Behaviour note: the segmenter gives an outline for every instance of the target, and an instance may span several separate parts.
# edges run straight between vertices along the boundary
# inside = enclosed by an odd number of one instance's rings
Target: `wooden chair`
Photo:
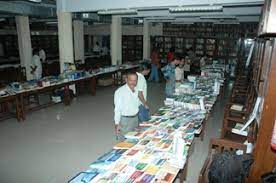
[[[234,151],[241,150],[244,152],[246,152],[246,147],[244,144],[238,143],[223,139],[211,139],[209,145],[209,149],[207,158],[204,163],[199,175],[198,183],[208,183],[208,176],[209,168],[213,159],[214,155],[218,153],[221,153],[225,151]]]

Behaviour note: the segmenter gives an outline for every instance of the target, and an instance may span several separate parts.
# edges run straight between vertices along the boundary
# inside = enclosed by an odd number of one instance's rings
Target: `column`
[[[115,65],[122,64],[122,21],[120,16],[112,16],[111,33],[111,47],[110,45],[111,51],[111,55],[112,65]]]
[[[151,23],[145,20],[144,19],[143,30],[143,59],[150,59],[150,29]]]
[[[20,58],[20,62],[22,67],[25,67],[27,80],[29,80],[33,79],[33,77],[31,73],[32,57],[32,52],[31,37],[30,33],[29,20],[28,16],[16,16],[16,25],[18,38],[18,42]]]
[[[75,60],[82,60],[82,63],[84,63],[84,32],[84,26],[83,21],[79,20],[75,20],[73,21],[74,35],[74,46]]]
[[[72,17],[71,13],[67,12],[59,12],[58,14],[57,12],[58,18],[58,27],[59,47],[59,53],[60,65],[60,69],[61,73],[63,72],[64,68],[64,64],[65,62],[70,63],[74,63],[73,44],[72,24]]]

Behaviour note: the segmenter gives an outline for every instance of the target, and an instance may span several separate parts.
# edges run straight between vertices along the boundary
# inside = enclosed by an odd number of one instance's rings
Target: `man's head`
[[[182,57],[179,64],[179,67],[182,67],[180,68],[184,67],[185,63],[185,59],[186,58]]]
[[[36,48],[34,48],[33,51],[33,55],[39,55],[39,50]]]
[[[177,65],[179,65],[181,59],[179,55],[175,55],[174,57],[174,61],[173,59],[172,64],[176,66]]]
[[[142,73],[145,77],[146,76],[150,73],[150,64],[146,63],[143,63],[140,68],[141,75]]]
[[[137,84],[138,77],[136,73],[137,72],[129,72],[127,75],[126,82],[130,89],[133,90],[134,90]]]

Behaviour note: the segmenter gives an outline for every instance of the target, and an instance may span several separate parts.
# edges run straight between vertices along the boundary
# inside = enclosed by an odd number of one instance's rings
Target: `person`
[[[184,80],[184,69],[185,59],[183,58],[182,57],[179,64],[175,69],[175,75],[176,83],[180,83],[179,84],[183,82]]]
[[[167,54],[167,59],[168,63],[173,61],[174,57],[175,48],[171,47],[173,48],[170,48],[170,50]]]
[[[45,49],[40,48],[39,52],[39,56],[40,58],[42,63],[44,63],[46,60],[46,54],[44,50]]]
[[[136,73],[137,72],[131,72],[127,74],[126,80],[126,84],[122,86],[115,91],[114,98],[114,112],[115,132],[118,139],[118,136],[120,140],[122,140],[124,135],[129,132],[134,130],[138,125],[138,114],[140,101],[138,95],[138,90],[136,89],[138,77]]]
[[[42,75],[42,68],[41,61],[39,56],[39,52],[38,49],[34,49],[33,52],[32,63],[31,70],[31,74],[32,74],[34,79],[37,80],[41,79]]]
[[[149,64],[145,63],[141,65],[140,72],[137,72],[138,80],[136,88],[138,91],[138,96],[140,100],[139,110],[138,115],[139,122],[142,122],[150,120],[149,107],[147,101],[147,83],[145,77],[146,76],[148,75],[150,71],[150,67]]]
[[[180,60],[179,56],[176,55],[173,61],[169,63],[164,67],[161,69],[163,73],[164,77],[166,81],[166,87],[165,89],[166,97],[170,97],[173,96],[175,89],[175,67],[179,64]]]
[[[104,45],[101,50],[101,56],[106,56],[110,53],[109,52],[107,45]]]
[[[151,55],[151,73],[149,79],[149,81],[152,81],[159,82],[159,75],[158,70],[160,66],[160,62],[159,55],[157,48],[153,48]]]
[[[205,65],[207,60],[207,56],[203,56],[202,58],[201,56],[200,63],[200,69],[202,69]]]
[[[100,42],[96,42],[96,44],[94,46],[93,51],[95,55],[99,55],[101,50],[99,43]]]
[[[187,79],[187,77],[190,73],[190,60],[188,56],[185,57],[184,72],[184,78]]]

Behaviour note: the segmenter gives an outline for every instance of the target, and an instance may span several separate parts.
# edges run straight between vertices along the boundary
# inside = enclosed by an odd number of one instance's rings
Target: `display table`
[[[188,94],[179,89],[180,93],[172,98],[165,101],[166,106],[162,107],[153,115],[149,121],[140,123],[134,132],[130,132],[125,135],[125,139],[114,146],[113,149],[106,153],[95,161],[91,163],[89,169],[78,174],[69,181],[71,183],[78,183],[85,182],[89,183],[108,182],[116,182],[120,183],[129,182],[146,182],[150,183],[154,182],[171,183],[178,177],[182,183],[186,178],[189,158],[194,150],[194,140],[198,135],[203,141],[203,137],[206,123],[219,94],[216,90],[220,86],[214,87],[219,79],[223,85],[223,78],[197,77],[194,81],[196,83],[193,94]],[[202,97],[205,103],[203,110],[198,102]]]

